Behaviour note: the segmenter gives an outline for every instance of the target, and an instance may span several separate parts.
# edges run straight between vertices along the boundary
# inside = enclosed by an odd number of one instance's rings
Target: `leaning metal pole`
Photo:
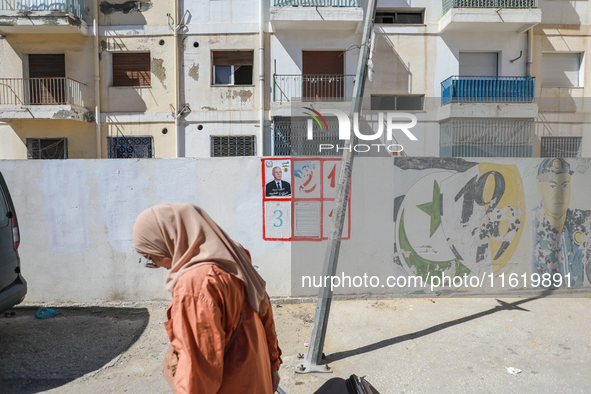
[[[353,129],[353,122],[351,121],[350,135],[344,146],[338,182],[335,204],[336,213],[333,218],[323,265],[323,276],[334,276],[336,271],[350,187],[356,138]],[[328,366],[323,364],[323,350],[331,305],[332,291],[330,287],[320,287],[316,308],[313,328],[308,351],[304,359],[296,361],[296,372],[300,373],[319,372],[332,372]],[[369,0],[365,20],[352,99],[350,119],[354,119],[353,114],[361,112],[362,99],[367,71],[367,66],[371,33],[376,10],[377,0]]]

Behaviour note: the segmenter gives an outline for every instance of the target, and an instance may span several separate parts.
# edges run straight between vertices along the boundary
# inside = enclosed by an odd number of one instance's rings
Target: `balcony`
[[[355,31],[363,20],[363,11],[360,5],[360,0],[274,0],[273,5],[270,10],[270,21],[275,31],[280,30],[307,29],[305,30],[344,30]]]
[[[84,35],[88,35],[88,26],[85,20],[85,8],[83,0],[0,0],[0,34],[6,35],[11,34],[56,34],[79,33]]]
[[[442,17],[439,22],[439,28],[440,32],[447,31],[482,31],[505,32],[513,31],[519,34],[540,23],[541,21],[541,11],[538,7],[538,0],[443,0],[442,7]]]
[[[7,121],[14,119],[67,119],[81,121],[90,121],[91,113],[85,107],[85,91],[86,85],[69,78],[9,78],[0,80],[0,120]]]
[[[355,75],[329,75],[325,74],[311,75],[307,74],[305,75],[274,75],[273,98],[273,102],[289,102],[295,99],[305,101],[341,101],[345,98],[352,96]]]
[[[459,118],[535,118],[538,113],[538,107],[534,101],[535,93],[535,77],[484,77],[462,76],[452,76],[441,83],[442,93],[442,105],[438,111],[438,119]]]
[[[535,90],[535,77],[491,77],[469,76],[452,76],[441,83],[442,93],[442,105],[452,102],[457,103],[466,102],[503,103],[507,102],[516,103],[527,103],[533,101]]]

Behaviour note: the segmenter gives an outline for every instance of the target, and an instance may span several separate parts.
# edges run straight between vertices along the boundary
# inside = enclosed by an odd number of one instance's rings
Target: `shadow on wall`
[[[59,315],[49,319],[36,319],[35,314],[39,307],[14,307],[15,314],[0,317],[0,384],[2,392],[35,393],[59,387],[84,375],[102,368],[133,345],[146,328],[149,318],[149,314],[146,308],[119,308],[73,307],[55,308]]]
[[[146,102],[144,98],[145,96],[152,97],[155,103],[155,98],[150,88],[134,87],[111,87],[107,90],[107,94],[101,97],[103,112],[146,112],[147,108]]]
[[[282,68],[276,69],[274,63],[272,66],[271,73],[282,74],[301,74],[303,69],[302,60],[302,48],[296,45],[290,45],[293,38],[289,32],[283,33],[279,32],[275,34],[275,38],[279,41],[284,50],[288,53],[288,55],[291,60],[297,67],[299,71],[297,72],[288,71]]]
[[[575,7],[575,1],[539,1],[539,8],[541,9],[544,21],[542,22],[545,24],[557,24],[568,25],[571,30],[577,26],[581,26],[581,21],[578,13]]]
[[[120,2],[100,1],[99,10],[102,17],[101,24],[112,25],[146,25],[147,23],[143,13],[148,11],[152,8],[153,4],[151,1],[132,1]]]
[[[380,35],[374,56],[374,79],[371,83],[372,91],[378,94],[382,92],[392,94],[410,94],[412,87],[412,80],[413,76],[407,63],[402,59],[395,46],[388,36],[384,35]]]

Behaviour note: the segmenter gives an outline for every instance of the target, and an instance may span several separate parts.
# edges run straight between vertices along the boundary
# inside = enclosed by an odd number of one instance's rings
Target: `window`
[[[213,77],[213,85],[253,85],[253,51],[212,51]]]
[[[121,137],[108,137],[108,146],[109,158],[150,158],[154,157],[153,140],[152,136],[125,136]]]
[[[424,10],[416,10],[406,9],[408,10],[394,11],[383,11],[377,10],[375,17],[375,24],[424,24],[423,20]]]
[[[581,157],[581,137],[541,137],[541,157],[545,157],[574,158]]]
[[[542,53],[542,86],[547,87],[578,87],[582,86],[581,81],[580,74],[582,55],[581,53]]]
[[[371,95],[371,110],[378,110],[382,111],[395,110],[401,111],[418,110],[423,110],[424,95]]]
[[[256,156],[256,141],[255,136],[211,136],[211,157],[224,157],[247,156]]]
[[[67,142],[67,138],[27,138],[26,142],[27,150],[27,159],[68,159]]]
[[[151,86],[150,57],[150,52],[146,53],[113,53],[113,86],[131,86],[140,87]]]
[[[313,140],[307,140],[308,123],[309,117],[273,117],[273,156],[340,156],[342,152],[339,153],[332,149],[319,151],[320,144],[330,144],[334,146],[343,146],[343,141],[339,140],[339,125],[338,118],[333,116],[326,116],[327,129],[322,130],[314,121],[313,126]]]

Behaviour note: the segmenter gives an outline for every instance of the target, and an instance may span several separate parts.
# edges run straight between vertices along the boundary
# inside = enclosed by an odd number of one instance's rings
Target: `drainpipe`
[[[93,6],[93,15],[94,19],[93,23],[94,43],[94,63],[95,73],[94,77],[95,83],[95,113],[96,131],[97,153],[97,159],[102,158],[101,120],[101,107],[100,74],[99,44],[99,18],[98,11],[99,13],[98,2],[100,0],[95,0]]]
[[[531,78],[532,74],[532,70],[533,48],[533,28],[531,28],[527,30],[527,51],[526,72],[526,76]]]
[[[257,143],[257,151],[259,156],[263,156],[264,121],[265,119],[264,112],[265,114],[265,84],[265,73],[264,69],[265,65],[264,60],[264,8],[265,0],[259,0],[260,11],[259,14],[259,94],[260,110],[259,137]]]
[[[175,9],[174,10],[174,57],[175,67],[174,65],[175,73],[175,112],[174,116],[175,124],[176,148],[176,158],[180,157],[180,143],[181,145],[180,136],[179,120],[180,112],[180,64],[179,57],[180,51],[179,33],[180,25],[179,20],[180,16],[179,9],[179,1],[175,0],[174,5]]]
[[[175,0],[174,5],[175,9],[173,17],[169,12],[167,16],[173,19],[173,24],[171,25],[169,20],[169,26],[174,34],[174,59],[175,81],[175,97],[173,113],[175,127],[176,149],[176,158],[181,157],[180,151],[181,149],[180,126],[180,118],[184,112],[180,109],[181,93],[180,88],[181,72],[181,68],[180,53],[181,55],[180,45],[179,30],[187,26],[183,23],[189,10],[186,10],[181,21],[180,17],[179,0]]]

